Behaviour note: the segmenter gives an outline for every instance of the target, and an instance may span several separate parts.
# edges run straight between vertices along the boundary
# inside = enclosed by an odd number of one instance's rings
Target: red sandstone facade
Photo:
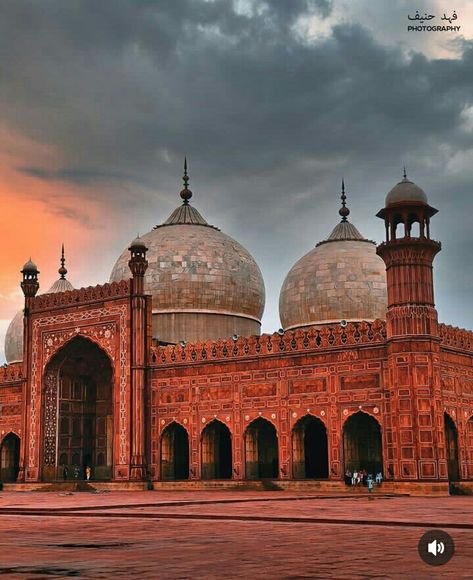
[[[423,204],[405,202],[379,213],[386,223],[386,240],[377,250],[387,265],[388,299],[387,320],[308,328],[260,336],[161,347],[152,340],[152,298],[144,294],[143,279],[147,266],[145,246],[130,246],[130,281],[36,297],[38,272],[24,269],[22,287],[25,294],[24,363],[8,365],[0,373],[0,431],[3,479],[21,482],[55,481],[91,465],[93,478],[126,481],[185,479],[325,479],[342,482],[346,470],[364,468],[373,472],[382,471],[385,481],[445,485],[450,480],[473,480],[473,333],[438,323],[433,298],[432,262],[441,245],[430,239],[429,221],[435,210]],[[419,237],[410,237],[413,222],[420,223]],[[404,235],[396,239],[396,227],[404,224]]]

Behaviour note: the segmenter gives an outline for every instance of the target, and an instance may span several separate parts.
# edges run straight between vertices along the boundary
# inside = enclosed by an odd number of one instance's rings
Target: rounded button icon
[[[418,543],[418,551],[421,558],[427,564],[434,566],[439,566],[445,564],[453,557],[455,548],[453,539],[449,534],[442,530],[432,530],[423,534]]]

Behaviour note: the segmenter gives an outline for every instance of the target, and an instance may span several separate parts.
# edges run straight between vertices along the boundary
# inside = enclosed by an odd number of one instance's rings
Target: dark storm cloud
[[[283,276],[295,258],[328,233],[327,212],[336,220],[336,194],[342,173],[359,199],[357,221],[368,237],[378,237],[382,230],[372,217],[405,161],[416,180],[435,196],[441,171],[438,164],[473,145],[472,133],[464,130],[463,112],[473,101],[473,46],[466,41],[457,60],[429,59],[421,54],[406,55],[376,42],[368,30],[355,23],[338,24],[327,37],[308,43],[301,36],[298,21],[309,14],[323,20],[331,13],[332,2],[301,0],[242,3],[238,12],[231,0],[89,1],[46,1],[40,2],[0,1],[0,100],[4,122],[32,138],[58,148],[64,161],[63,168],[28,165],[19,169],[40,180],[61,180],[85,186],[83,194],[116,204],[130,193],[126,187],[116,192],[101,187],[104,181],[127,180],[145,189],[154,187],[172,194],[177,190],[183,154],[190,156],[192,186],[209,220],[232,232],[251,248],[262,263],[270,293],[276,295]],[[466,199],[471,181],[456,174],[448,183],[462,200]],[[289,230],[293,245],[282,243],[282,229]],[[271,259],[275,247],[281,258],[277,265]],[[456,265],[448,264],[444,270],[452,276]],[[140,201],[152,207],[149,197]]]
[[[102,181],[118,180],[123,181],[133,179],[128,176],[115,172],[106,172],[94,169],[85,169],[65,168],[58,170],[50,170],[39,167],[29,166],[31,167],[17,167],[17,171],[26,175],[46,181],[68,181],[75,184],[81,185],[85,185]]]

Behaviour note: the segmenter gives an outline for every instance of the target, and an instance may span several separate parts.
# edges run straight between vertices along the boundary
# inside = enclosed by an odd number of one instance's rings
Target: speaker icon
[[[440,566],[447,563],[454,556],[455,548],[453,539],[445,530],[435,529],[424,533],[419,540],[418,545],[418,553],[421,559],[427,564],[433,566]]]
[[[427,551],[435,556],[439,554],[443,554],[445,550],[445,546],[443,542],[435,540],[431,541],[433,542],[428,543]]]

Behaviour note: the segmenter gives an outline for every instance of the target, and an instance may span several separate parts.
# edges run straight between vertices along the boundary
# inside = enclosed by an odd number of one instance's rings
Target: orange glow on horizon
[[[0,258],[2,266],[0,273],[0,320],[9,320],[23,304],[23,296],[19,285],[21,280],[20,270],[25,262],[31,257],[40,271],[40,292],[47,290],[58,276],[57,271],[59,264],[61,244],[66,244],[66,265],[69,271],[68,277],[75,287],[82,287],[81,279],[91,283],[90,277],[100,273],[100,265],[89,259],[92,248],[98,245],[103,229],[97,226],[110,220],[110,208],[106,208],[98,202],[91,201],[92,196],[84,196],[86,187],[61,181],[45,180],[25,174],[20,168],[29,166],[54,167],[60,163],[59,154],[39,143],[32,142],[9,131],[4,127],[0,127],[0,138],[2,142],[2,151],[0,157],[0,200],[2,211],[2,242],[0,246]],[[107,281],[98,278],[95,283]]]

